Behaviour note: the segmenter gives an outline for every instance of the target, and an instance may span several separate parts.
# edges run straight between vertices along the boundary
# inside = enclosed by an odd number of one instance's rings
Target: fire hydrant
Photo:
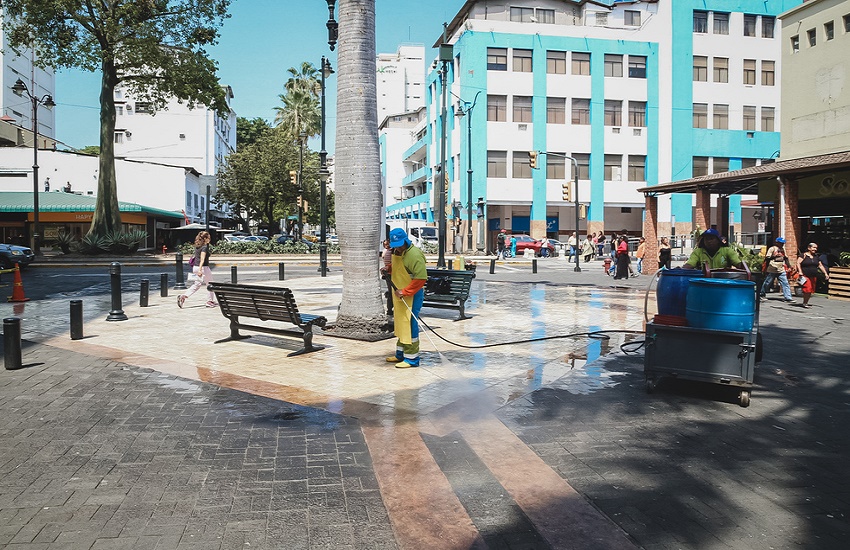
[[[612,262],[611,258],[605,258],[604,261],[604,268],[606,275],[610,275],[610,270]]]

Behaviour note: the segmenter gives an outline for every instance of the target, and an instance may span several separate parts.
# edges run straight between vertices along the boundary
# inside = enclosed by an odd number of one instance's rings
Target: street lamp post
[[[472,150],[471,129],[473,110],[481,91],[477,91],[475,95],[472,104],[464,102],[464,107],[459,110],[456,116],[460,118],[468,114],[467,125],[467,163],[468,167],[467,174],[467,219],[468,227],[467,236],[468,252],[471,256],[474,250],[473,245],[472,215],[473,203],[473,171],[471,161]]]
[[[538,151],[537,154],[551,156],[556,156],[562,158],[572,160],[574,171],[574,188],[572,196],[575,212],[575,231],[576,237],[575,272],[581,272],[579,248],[580,243],[579,232],[579,218],[580,220],[579,209],[580,204],[579,199],[578,184],[579,170],[577,160],[573,157],[564,154],[545,151]]]
[[[438,213],[438,247],[439,245],[437,267],[442,268],[446,267],[445,253],[447,237],[447,222],[446,218],[447,198],[446,188],[448,183],[448,176],[446,172],[447,117],[447,99],[449,92],[447,88],[447,79],[448,65],[453,62],[453,45],[446,42],[448,24],[444,23],[443,41],[439,48],[439,60],[441,64],[440,72],[442,101],[441,114],[440,166],[438,179],[435,183],[438,187]]]
[[[32,105],[33,133],[33,230],[32,234],[33,250],[36,255],[40,255],[39,193],[38,170],[38,109],[40,104],[49,109],[55,106],[54,100],[50,94],[46,94],[40,98],[36,95],[32,94],[24,82],[19,77],[12,88],[13,93],[19,96],[25,96],[30,100]]]
[[[329,173],[327,166],[326,135],[326,78],[330,76],[334,72],[328,59],[323,56],[321,62],[321,136],[320,169],[319,173],[321,185],[320,194],[320,240],[319,244],[320,258],[320,268],[321,276],[325,277],[328,269],[327,264],[327,244],[326,239],[327,213],[327,184]]]
[[[299,163],[299,168],[297,176],[298,192],[300,200],[298,203],[298,228],[296,234],[299,243],[303,235],[303,203],[304,199],[303,166],[304,147],[307,137],[306,132],[302,131],[299,135],[300,152]]]

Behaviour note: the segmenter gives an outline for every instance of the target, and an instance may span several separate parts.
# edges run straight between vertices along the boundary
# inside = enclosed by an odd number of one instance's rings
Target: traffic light
[[[290,170],[289,175],[290,173],[290,179],[292,184],[295,185],[297,182],[297,171],[293,170]]]
[[[537,163],[538,153],[537,151],[529,151],[528,156],[529,154],[529,161],[531,169],[537,169],[538,167]]]
[[[302,197],[300,196],[299,195],[296,199],[296,205],[297,205],[300,210],[302,206]]]
[[[568,202],[572,202],[571,183],[565,183],[562,185],[563,191],[563,200],[567,201]]]
[[[589,205],[585,203],[581,203],[579,206],[579,215],[580,219],[587,219],[588,209]]]

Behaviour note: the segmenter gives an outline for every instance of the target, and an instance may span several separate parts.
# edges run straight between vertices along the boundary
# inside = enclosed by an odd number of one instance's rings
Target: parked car
[[[542,241],[532,238],[528,235],[522,234],[511,235],[517,239],[517,256],[522,255],[525,249],[530,249],[534,250],[535,256],[540,256],[540,252],[542,245]],[[550,242],[548,246],[551,254],[555,249],[554,245]]]
[[[339,240],[338,236],[334,234],[335,235],[327,235],[326,238],[326,242],[333,245],[339,245]]]
[[[30,248],[14,245],[0,244],[0,268],[7,269],[13,268],[16,263],[22,268],[28,266],[36,257]]]
[[[296,242],[295,238],[289,235],[280,235],[275,238],[275,241],[279,244],[286,244],[292,242]],[[301,243],[305,245],[308,250],[312,250],[315,244],[305,238],[301,238]]]
[[[250,236],[245,236],[240,239],[240,240],[244,241],[253,242],[264,242],[269,240],[269,238],[265,236],[255,235],[248,235]]]

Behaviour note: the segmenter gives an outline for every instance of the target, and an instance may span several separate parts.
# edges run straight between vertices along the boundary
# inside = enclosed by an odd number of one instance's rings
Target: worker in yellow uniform
[[[424,287],[427,281],[427,273],[425,256],[419,248],[414,246],[403,229],[397,228],[390,232],[389,243],[393,253],[390,271],[393,288],[394,332],[398,339],[394,356],[387,357],[387,362],[395,363],[397,368],[418,367],[420,362],[419,351],[419,326],[417,321],[424,299]]]
[[[715,229],[707,229],[699,238],[697,244],[683,268],[688,269],[724,269],[733,267],[744,269],[744,265],[735,249],[731,246],[722,244],[719,232]]]

